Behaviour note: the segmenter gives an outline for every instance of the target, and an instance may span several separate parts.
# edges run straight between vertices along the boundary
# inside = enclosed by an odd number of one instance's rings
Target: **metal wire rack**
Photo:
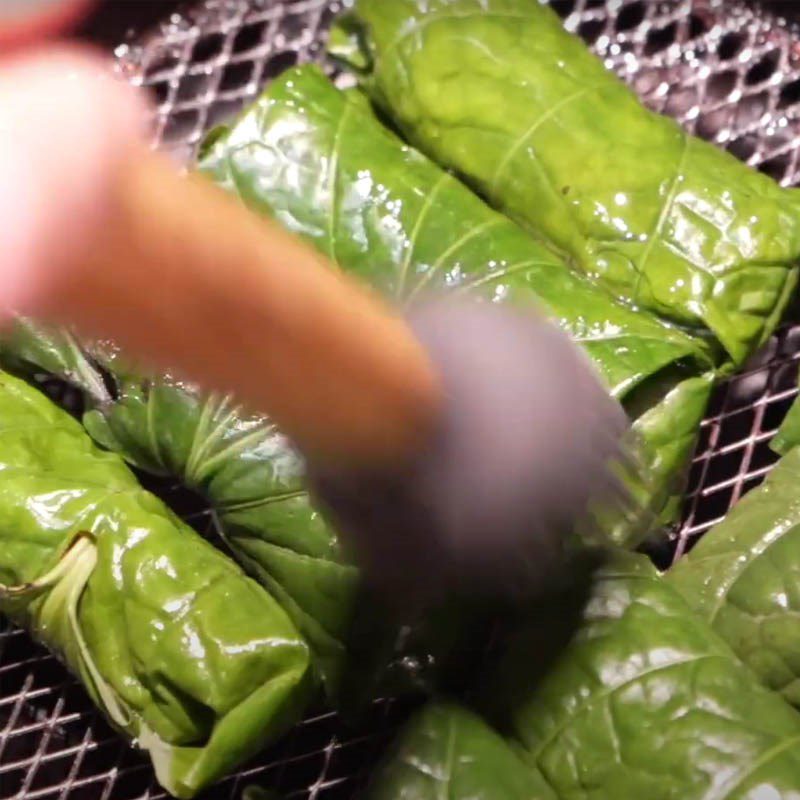
[[[800,37],[772,12],[724,0],[551,0],[569,28],[581,34],[610,67],[624,77],[651,107],[678,118],[689,130],[714,141],[786,185],[800,183]],[[324,58],[325,31],[346,0],[200,0],[164,21],[158,29],[136,36],[115,50],[120,74],[155,95],[154,141],[183,161],[191,160],[204,132],[254,99],[265,82],[292,64],[316,59],[332,71]],[[25,634],[0,622],[0,799],[83,800],[153,800],[163,796],[145,759],[119,739],[93,709],[84,693],[52,656],[30,642]],[[683,521],[654,557],[665,566],[680,555],[766,475],[776,459],[767,446],[795,395],[800,357],[800,325],[786,325],[748,367],[718,389],[704,424],[692,468]],[[284,741],[207,793],[208,798],[237,798],[250,781],[268,786],[283,798],[350,798],[406,711],[400,704],[380,700],[357,727],[348,727],[332,712],[310,714]]]

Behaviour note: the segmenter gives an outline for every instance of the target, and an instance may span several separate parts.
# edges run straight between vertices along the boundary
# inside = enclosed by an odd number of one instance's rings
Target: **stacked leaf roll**
[[[189,797],[236,767],[295,722],[309,695],[309,650],[279,604],[240,569],[176,518],[157,498],[144,491],[118,456],[98,450],[77,422],[35,389],[5,373],[0,373],[0,610],[61,656],[111,723],[149,753],[160,783],[177,797]]]
[[[198,167],[255,213],[272,217],[404,309],[430,292],[467,292],[485,301],[541,309],[580,345],[633,420],[640,448],[637,474],[625,476],[642,514],[605,520],[609,543],[633,548],[654,524],[675,519],[688,461],[716,376],[744,360],[774,330],[798,278],[800,198],[645,109],[537,0],[359,0],[334,31],[333,51],[357,71],[365,90],[339,91],[316,67],[291,68],[236,120],[209,136]],[[257,750],[292,722],[318,684],[331,705],[342,705],[343,686],[369,682],[370,662],[398,632],[374,624],[348,550],[307,494],[302,457],[268,418],[244,412],[232,397],[209,394],[174,377],[144,373],[111,343],[87,343],[21,318],[0,344],[2,363],[16,372],[45,371],[79,387],[85,399],[84,430],[37,392],[3,373],[0,380],[0,609],[61,655],[114,724],[150,751],[160,780],[173,793],[188,797]],[[800,716],[769,688],[800,702],[792,622],[796,503],[791,495],[800,466],[798,451],[790,454],[771,480],[666,579],[639,558],[624,559],[597,576],[589,602],[576,604],[582,626],[554,667],[540,663],[545,624],[522,627],[478,704],[499,730],[457,704],[432,704],[410,725],[393,760],[371,788],[372,797],[687,798],[789,797],[800,790]],[[178,480],[207,500],[225,546],[253,581],[140,487],[119,456],[141,471]],[[408,631],[394,656],[415,675],[421,670],[410,652],[437,668],[461,630],[479,623],[445,614]],[[374,100],[419,152],[379,121],[366,95]],[[568,631],[565,608],[546,616]]]
[[[557,796],[540,775],[526,763],[518,752],[480,717],[467,709],[454,703],[433,702],[415,715],[403,729],[384,766],[379,770],[366,794],[367,800],[397,800],[402,797],[418,800],[436,800],[443,797],[483,800],[556,800]]]
[[[199,164],[218,184],[238,194],[251,209],[272,216],[329,255],[333,261],[405,305],[426,291],[474,292],[492,301],[542,307],[588,352],[614,395],[626,399],[653,379],[660,381],[666,371],[673,381],[712,366],[715,353],[705,342],[613,301],[567,268],[563,261],[506,218],[488,207],[453,177],[407,145],[380,124],[358,92],[337,90],[314,66],[292,69],[272,83],[266,93],[229,129],[216,131]]]
[[[800,786],[800,715],[756,680],[753,675],[645,560],[630,560],[599,574],[593,596],[586,607],[584,625],[556,667],[535,687],[525,682],[525,637],[518,652],[509,652],[509,670],[503,674],[511,732],[523,745],[530,763],[536,766],[560,797],[632,798],[792,798]]]
[[[617,303],[568,270],[563,261],[502,215],[495,213],[453,177],[403,143],[378,122],[358,92],[340,92],[313,66],[287,71],[230,129],[216,132],[200,164],[220,185],[238,194],[250,208],[273,217],[314,244],[340,266],[367,281],[404,306],[425,292],[470,292],[492,301],[541,307],[587,351],[614,395],[622,399],[636,418],[651,473],[647,480],[662,506],[670,492],[679,491],[682,468],[691,451],[711,386],[711,372],[717,354],[706,342]],[[674,388],[677,397],[663,401]]]
[[[800,255],[800,191],[780,188],[773,180],[746,167],[729,154],[684,132],[675,122],[645,109],[633,93],[573,36],[567,32],[554,12],[533,0],[356,0],[353,13],[340,21],[332,51],[358,71],[367,90],[417,147],[463,176],[491,202],[563,252],[579,270],[609,288],[617,297],[702,332],[710,332],[737,364],[770,335],[797,282],[797,262]]]
[[[113,346],[94,347],[92,361],[69,333],[50,331],[21,318],[3,343],[6,363],[23,370],[31,365],[64,378],[83,391],[88,407],[83,423],[98,444],[122,454],[130,464],[153,475],[178,478],[187,488],[198,491],[211,503],[222,537],[253,576],[275,596],[312,647],[315,670],[333,693],[338,679],[356,586],[357,571],[345,562],[336,535],[309,502],[303,482],[303,463],[293,448],[268,420],[243,414],[230,397],[204,393],[168,376],[141,376],[132,370]],[[113,378],[115,395],[111,397],[96,366],[99,361]]]
[[[422,290],[473,291],[492,301],[543,307],[590,355],[614,394],[627,402],[643,442],[645,471],[634,488],[656,514],[680,493],[680,480],[710,393],[715,353],[706,342],[619,303],[583,279],[511,221],[492,210],[455,179],[402,142],[379,123],[360,94],[339,92],[316,68],[306,67],[288,71],[228,130],[217,132],[200,165],[222,186],[238,193],[251,208],[274,217],[399,302],[411,302]],[[178,476],[185,485],[202,493],[214,508],[223,537],[242,564],[278,599],[313,648],[315,667],[333,697],[339,683],[358,582],[333,531],[309,501],[303,485],[303,464],[285,438],[265,419],[244,415],[228,397],[209,396],[167,376],[138,376],[111,347],[95,348],[92,355],[112,375],[115,397],[108,395],[96,370],[69,335],[51,335],[24,319],[5,343],[6,356],[64,376],[84,389],[91,408],[85,417],[86,427],[100,444],[123,454],[133,465],[156,474]],[[642,534],[642,529],[621,526],[615,531],[621,539]],[[328,159],[328,171],[314,168]]]
[[[512,648],[487,699],[493,715],[509,734],[506,743],[479,718],[453,704],[435,705],[423,710],[402,733],[397,747],[367,793],[368,798],[479,798],[483,800],[523,797],[533,800],[564,798],[631,800],[774,798],[780,800],[796,797],[800,781],[800,715],[754,679],[752,674],[645,560],[630,557],[598,574],[579,632],[554,669],[541,682],[532,682],[526,665],[534,654],[524,636]]]
[[[492,210],[455,179],[402,142],[378,122],[359,93],[338,91],[316,68],[304,67],[287,72],[228,130],[218,131],[202,159],[202,168],[256,211],[271,215],[336,259],[337,263],[405,304],[424,291],[472,291],[492,301],[542,307],[587,350],[614,394],[623,399],[633,416],[644,447],[644,471],[632,487],[654,515],[679,496],[682,476],[711,389],[715,352],[706,342],[619,303],[583,279],[511,221]],[[229,398],[207,395],[166,376],[139,376],[112,347],[94,348],[93,357],[112,375],[113,399],[91,363],[69,335],[51,335],[24,319],[5,343],[6,356],[61,375],[83,388],[91,408],[84,421],[97,442],[124,455],[133,465],[155,474],[178,476],[185,485],[202,493],[213,507],[225,541],[243,565],[279,600],[313,649],[315,667],[333,698],[340,682],[358,584],[357,574],[342,552],[335,533],[309,501],[303,485],[303,465],[290,445],[268,420],[244,415]],[[622,541],[642,535],[644,528],[619,525],[611,532]]]
[[[769,475],[764,484],[751,492],[668,573],[669,579],[699,613],[767,686],[781,693],[788,702],[800,708],[800,630],[797,625],[797,615],[800,608],[800,491],[800,440],[795,440],[795,445]]]

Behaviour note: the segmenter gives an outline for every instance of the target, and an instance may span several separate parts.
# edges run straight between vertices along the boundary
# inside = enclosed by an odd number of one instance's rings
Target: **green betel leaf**
[[[557,797],[587,800],[672,800],[790,798],[796,795],[800,773],[800,716],[777,695],[760,685],[751,672],[643,557],[630,556],[596,576],[594,591],[584,610],[583,625],[556,665],[540,680],[532,681],[528,666],[536,661],[535,639],[523,634],[511,648],[485,703],[498,712],[510,732],[523,746],[528,763],[542,775]]]
[[[253,210],[273,217],[402,306],[429,291],[471,292],[487,300],[543,309],[583,346],[612,391],[634,413],[642,447],[643,473],[632,480],[635,493],[650,520],[660,514],[678,490],[711,384],[716,354],[707,342],[616,301],[581,277],[511,221],[491,209],[463,185],[383,128],[359,92],[340,92],[316,68],[304,67],[288,71],[229,128],[217,130],[204,151],[201,167],[214,181],[236,194]],[[269,420],[244,414],[230,398],[205,394],[167,376],[142,377],[110,346],[91,348],[93,359],[109,372],[111,401],[91,401],[84,424],[97,441],[148,472],[176,477],[209,500],[223,537],[236,557],[282,604],[313,649],[315,665],[331,697],[336,697],[344,665],[353,650],[349,639],[358,605],[359,578],[335,533],[310,502],[305,490],[302,461]],[[36,363],[41,352],[70,354],[69,341],[39,331],[46,341],[36,347],[26,338],[24,349],[7,346],[18,360]],[[638,517],[610,523],[615,541],[634,544],[645,530]],[[369,660],[358,642],[358,661]]]
[[[640,544],[655,528],[666,526],[679,519],[685,486],[686,467],[694,452],[701,422],[704,418],[714,383],[714,374],[710,372],[694,378],[687,378],[670,389],[660,402],[648,406],[644,396],[646,410],[636,418],[633,427],[641,451],[636,469],[624,472],[623,479],[634,500],[632,517],[611,520],[604,526],[611,541],[618,546],[632,548]],[[657,396],[662,396],[662,390],[658,388]]]
[[[738,364],[769,336],[785,308],[797,281],[800,252],[800,190],[786,189],[717,148],[685,133],[675,122],[649,111],[577,38],[566,31],[555,12],[534,0],[356,0],[353,11],[342,19],[332,39],[332,54],[353,65],[368,92],[417,147],[466,178],[484,197],[569,257],[575,267],[625,301],[696,329],[710,331]]]
[[[404,143],[378,123],[360,92],[340,92],[313,66],[289,70],[206,151],[201,166],[216,182],[234,192],[253,210],[276,218],[334,260],[403,305],[428,292],[470,292],[488,300],[542,309],[583,346],[612,391],[637,417],[636,429],[644,443],[645,493],[665,499],[680,482],[711,387],[710,372],[701,391],[696,376],[711,369],[717,355],[705,341],[664,324],[649,314],[626,307],[569,270],[565,263],[506,218],[493,211],[454,178]],[[678,393],[682,399],[663,399],[687,379],[692,382]],[[678,431],[678,441],[664,439],[665,430]],[[641,532],[625,530],[617,538],[627,539]]]
[[[199,392],[184,384],[167,379],[137,379],[119,378],[115,403],[89,411],[84,418],[86,428],[99,444],[122,454],[139,467],[156,474],[178,476],[185,486],[203,495],[210,502],[221,536],[248,571],[277,598],[312,647],[316,669],[333,695],[338,684],[358,582],[357,572],[344,556],[335,532],[312,506],[305,488],[303,462],[284,436],[265,418],[247,416],[227,397]],[[115,359],[106,357],[104,363],[114,373]]]
[[[800,611],[800,509],[800,450],[794,448],[780,461],[763,484],[746,495],[720,524],[714,527],[668,574],[668,579],[767,686],[779,692],[794,705],[800,706],[800,629],[797,625],[797,616]]]
[[[705,342],[618,303],[569,270],[562,260],[502,215],[494,212],[457,180],[397,138],[377,121],[359,92],[339,92],[315,66],[292,69],[272,83],[260,100],[232,125],[227,136],[219,136],[199,166],[215,181],[239,196],[252,210],[273,217],[309,241],[343,268],[371,284],[402,306],[429,292],[468,292],[491,300],[542,309],[586,349],[614,395],[623,398],[663,370],[681,365],[710,367],[715,355]]]
[[[524,761],[516,750],[478,716],[465,708],[452,703],[436,702],[429,705],[416,714],[401,732],[382,768],[378,772],[365,794],[366,800],[397,800],[402,797],[417,800],[439,800],[443,798],[479,800],[556,800],[557,796],[537,773]]]
[[[142,489],[118,456],[97,450],[79,424],[39,392],[5,373],[0,373],[0,609],[64,659],[111,722],[150,754],[161,785],[178,797],[190,797],[240,764],[294,723],[310,693],[308,648],[278,603],[234,564],[177,519],[159,500]]]
[[[537,608],[506,644],[504,656],[482,691],[485,709],[507,735],[505,739],[473,712],[452,703],[436,702],[424,708],[406,725],[366,794],[369,800],[396,798],[439,798],[491,800],[503,798],[599,800],[752,800],[764,798],[787,800],[796,796],[800,769],[800,716],[773,693],[762,687],[731,650],[660,576],[645,558],[622,554],[596,574],[589,596],[575,596],[583,622],[555,665],[541,667],[540,651],[553,629],[564,625],[564,618],[554,618],[554,607]]]
[[[70,331],[64,329],[56,330],[39,324],[28,318],[18,317],[12,326],[0,335],[0,357],[5,367],[22,373],[45,372],[59,377],[80,389],[91,404],[104,404],[110,402],[111,398],[98,371],[92,364],[82,345]]]
[[[796,399],[791,406],[778,431],[770,443],[771,449],[780,455],[785,455],[792,449],[800,445],[800,402]]]

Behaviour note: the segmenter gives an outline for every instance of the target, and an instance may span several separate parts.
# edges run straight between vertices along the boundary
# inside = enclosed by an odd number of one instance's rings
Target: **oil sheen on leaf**
[[[160,783],[174,795],[187,798],[221,777],[294,723],[310,693],[308,648],[279,604],[229,560],[177,519],[158,499],[143,490],[119,457],[96,448],[79,424],[35,389],[5,373],[0,373],[0,610],[62,657],[112,723],[150,753]]]
[[[800,467],[800,449],[794,448],[782,459],[763,484],[746,495],[721,523],[705,534],[698,544],[667,573],[668,579],[766,685],[779,692],[792,704],[800,707],[800,629],[796,623],[800,607]]]
[[[473,800],[556,800],[557,796],[537,773],[525,762],[517,751],[476,714],[454,703],[436,702],[429,705],[416,714],[401,732],[382,768],[378,772],[365,794],[366,800],[395,800],[406,797],[422,800],[438,800],[442,798],[469,798]]]
[[[679,797],[686,800],[795,797],[800,766],[800,716],[777,695],[760,685],[746,666],[642,556],[628,556],[599,574],[579,632],[553,669],[540,681],[532,681],[527,667],[537,656],[525,635],[508,651],[506,668],[501,670],[486,703],[500,712],[503,723],[524,747],[526,758],[559,797],[586,800],[666,800]]]
[[[370,94],[417,147],[466,178],[483,196],[568,256],[575,267],[633,306],[646,308],[689,327],[709,330],[739,364],[773,331],[797,282],[797,263],[800,256],[800,190],[786,189],[712,145],[686,134],[674,121],[646,110],[635,95],[571,34],[552,10],[532,0],[356,0],[352,13],[341,20],[331,40],[333,53],[352,65]]]
[[[713,375],[709,372],[699,387],[697,376],[710,370],[717,355],[704,340],[662,323],[651,314],[626,307],[569,270],[563,261],[508,219],[495,212],[457,180],[398,139],[378,122],[359,92],[338,92],[316,67],[306,66],[287,71],[227,132],[218,131],[200,162],[217,183],[238,194],[250,208],[276,219],[401,304],[411,303],[425,292],[469,292],[489,301],[541,308],[584,347],[611,390],[635,415],[646,467],[635,492],[657,516],[682,486],[681,480],[711,388]],[[642,532],[628,524],[616,526],[614,538],[624,542]]]
[[[428,291],[469,291],[488,301],[542,308],[583,346],[612,391],[637,417],[636,426],[643,444],[643,470],[633,488],[650,521],[673,504],[710,388],[716,354],[707,342],[616,301],[568,268],[562,260],[380,124],[359,92],[339,92],[316,68],[302,67],[286,73],[228,129],[219,129],[205,147],[200,168],[255,211],[273,217],[400,304],[410,303]],[[61,374],[82,384],[90,400],[85,425],[96,440],[148,472],[176,477],[208,499],[220,534],[236,557],[281,603],[313,649],[315,666],[331,697],[335,697],[351,648],[350,636],[359,588],[358,576],[336,535],[308,499],[303,483],[303,464],[286,439],[267,420],[246,415],[227,397],[209,396],[168,377],[142,377],[111,347],[92,348],[93,358],[109,371],[109,399],[92,399],[94,383],[70,366],[70,343],[23,320],[21,330],[6,344],[6,356],[48,369],[62,361]],[[612,539],[627,544],[636,540],[648,526],[636,517],[610,523]],[[357,646],[360,662],[369,659]]]

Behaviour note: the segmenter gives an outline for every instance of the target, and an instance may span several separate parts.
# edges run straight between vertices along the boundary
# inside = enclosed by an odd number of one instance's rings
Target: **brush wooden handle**
[[[65,273],[70,277],[59,296],[61,313],[88,335],[112,338],[132,354],[152,365],[170,369],[209,388],[234,392],[248,407],[265,412],[308,453],[355,467],[390,465],[412,456],[425,442],[437,420],[442,396],[438,379],[426,353],[402,319],[386,307],[377,296],[337,270],[311,248],[270,221],[253,216],[239,202],[200,176],[182,177],[164,157],[142,150],[121,173],[112,214],[85,261]]]

